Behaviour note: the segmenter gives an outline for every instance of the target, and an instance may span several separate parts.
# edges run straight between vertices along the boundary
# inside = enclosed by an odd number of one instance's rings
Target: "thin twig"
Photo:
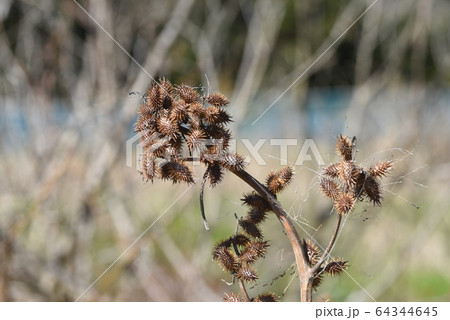
[[[245,286],[244,282],[240,279],[239,280],[239,285],[242,293],[247,302],[250,302],[251,300],[249,296],[245,287]]]
[[[331,238],[327,247],[324,251],[321,257],[317,263],[311,268],[311,274],[313,274],[318,271],[318,270],[322,264],[326,259],[331,251],[335,243],[337,236],[338,235],[342,219],[342,215],[338,214],[338,219],[336,225],[335,230]]]
[[[203,199],[204,189],[207,178],[208,173],[208,169],[207,169],[204,174],[201,186],[200,195],[200,205],[201,213],[205,228],[208,232],[210,230],[209,227],[206,217],[205,211],[204,208],[204,203]]]
[[[236,237],[238,233],[239,228],[239,224],[240,220],[236,213],[234,213],[234,215],[237,221],[236,226],[233,242],[233,247],[235,251],[236,255],[240,256],[240,253],[237,245],[236,238]]]

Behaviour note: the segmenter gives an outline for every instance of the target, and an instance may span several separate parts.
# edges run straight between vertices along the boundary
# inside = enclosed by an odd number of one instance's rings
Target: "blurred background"
[[[286,160],[295,164],[304,140],[312,138],[326,164],[337,160],[334,150],[335,137],[340,133],[358,137],[358,161],[365,166],[382,159],[395,160],[395,168],[384,182],[384,206],[361,205],[347,218],[332,254],[350,261],[349,273],[325,280],[314,296],[315,301],[450,301],[449,253],[450,161],[450,2],[445,0],[282,0],[241,1],[199,0],[159,1],[71,0],[1,0],[0,11],[0,301],[138,301],[220,301],[226,292],[239,290],[224,283],[233,280],[212,260],[211,251],[216,242],[233,234],[236,223],[233,213],[243,217],[247,212],[238,199],[250,188],[229,173],[219,187],[205,190],[205,205],[211,231],[204,230],[199,207],[199,183],[191,187],[160,182],[143,183],[137,169],[137,155],[133,128],[141,98],[153,78],[165,77],[176,84],[184,83],[227,94],[231,101],[233,137],[246,138],[254,145],[261,139],[268,139],[259,151],[267,166],[251,159],[248,171],[262,181],[270,170],[282,167],[280,146],[270,146],[269,139],[298,139],[297,145],[289,146]],[[302,237],[312,236],[323,245],[327,243],[335,221],[330,202],[321,196],[317,184],[318,159],[311,154],[311,159],[295,166],[295,181],[278,197],[295,222]],[[294,258],[277,218],[271,216],[262,229],[271,246],[268,255],[256,264],[261,280],[249,290],[251,295],[273,290],[283,301],[298,301],[298,278],[293,268]],[[250,154],[238,139],[237,150],[244,155]],[[197,178],[201,178],[204,168],[196,167]]]

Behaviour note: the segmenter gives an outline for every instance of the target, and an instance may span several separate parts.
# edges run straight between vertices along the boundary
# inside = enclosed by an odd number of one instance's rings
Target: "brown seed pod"
[[[223,154],[225,155],[221,156],[220,162],[226,169],[231,170],[240,171],[244,169],[246,164],[243,156],[236,154]]]
[[[144,132],[141,132],[140,141],[140,142],[145,150],[149,149],[157,140],[158,142],[158,138],[159,134],[148,130]]]
[[[188,85],[183,84],[176,87],[176,91],[181,99],[183,99],[186,103],[190,103],[197,102],[199,99],[199,95],[197,91]]]
[[[218,249],[221,247],[230,248],[233,244],[233,240],[231,236],[230,238],[221,241],[216,244],[213,251],[213,259],[216,260],[217,260],[218,253]]]
[[[326,175],[329,176],[333,178],[337,178],[339,175],[339,163],[334,163],[325,168],[323,172],[325,176]]]
[[[257,258],[264,257],[266,253],[269,246],[270,246],[268,241],[253,241],[249,243],[246,249],[247,250],[253,252],[251,253],[257,257]]]
[[[259,239],[261,239],[264,237],[259,229],[253,222],[246,219],[244,220],[239,220],[239,225],[245,233],[251,237]]]
[[[231,250],[224,246],[217,247],[213,254],[213,259],[218,261],[224,271],[229,271],[227,272],[233,273],[237,272],[239,265],[234,254],[233,254]]]
[[[268,241],[256,241],[252,242],[249,242],[239,257],[240,261],[241,261],[245,263],[250,264],[254,263],[257,259],[262,258],[264,257],[266,253],[269,246]]]
[[[159,168],[159,171],[161,179],[166,180],[171,180],[170,162],[164,162],[166,163],[162,163]]]
[[[146,93],[145,98],[146,105],[152,109],[154,111],[159,109],[162,108],[164,99],[164,95],[158,83],[154,82],[149,88]]]
[[[152,117],[153,115],[153,108],[146,103],[142,103],[139,108],[138,113],[139,119],[147,119]]]
[[[285,167],[285,168],[269,173],[269,174],[266,180],[266,185],[272,193],[276,194],[283,190],[291,181],[293,174],[293,172],[292,167]]]
[[[338,258],[333,261],[327,264],[325,268],[325,272],[326,272],[332,276],[338,275],[348,268],[348,261],[344,261],[340,258]]]
[[[163,94],[167,96],[173,96],[175,92],[174,88],[171,82],[164,78],[162,78],[158,80],[159,86]]]
[[[150,135],[156,132],[157,130],[157,122],[155,118],[154,117],[150,117],[140,116],[134,128],[135,128],[133,132],[140,132],[141,134],[141,138],[142,140],[142,135]]]
[[[194,102],[187,105],[186,104],[186,109],[190,116],[193,117],[198,117],[203,118],[204,114],[204,108],[202,104],[198,102]]]
[[[168,161],[160,166],[160,173],[162,179],[172,180],[173,183],[184,182],[190,184],[194,183],[194,180],[192,176],[192,173],[188,166],[181,161]]]
[[[347,193],[343,193],[337,200],[334,206],[338,214],[342,215],[350,213],[353,208],[356,201],[355,197],[351,194]]]
[[[251,193],[242,195],[245,196],[240,200],[246,205],[252,208],[253,209],[262,211],[266,212],[271,210],[270,204],[260,195],[255,192],[251,192]]]
[[[155,160],[152,154],[147,152],[143,155],[141,167],[142,167],[143,179],[144,177],[145,182],[148,182],[150,179],[153,183],[153,179],[156,173],[156,165]]]
[[[230,146],[231,134],[230,130],[226,129],[228,130],[224,130],[223,134],[221,134],[219,138],[215,138],[217,142],[217,143],[223,151],[226,151],[229,147]]]
[[[323,278],[323,273],[320,272],[324,269],[320,268],[314,277],[313,281],[312,286],[314,289],[318,288],[322,282]]]
[[[211,124],[207,126],[206,126],[205,130],[206,132],[211,138],[216,139],[231,139],[231,131],[228,129],[224,128],[224,126],[220,124]]]
[[[170,138],[169,137],[168,143],[170,147],[172,147],[177,150],[177,153],[181,153],[181,151],[183,144],[183,136],[180,134],[176,134],[176,135]]]
[[[336,147],[337,154],[344,160],[347,161],[351,161],[353,156],[353,150],[354,146],[352,142],[349,137],[341,135],[340,134],[337,140]]]
[[[264,221],[266,218],[266,213],[264,210],[256,209],[251,209],[249,213],[248,214],[247,219],[257,225]]]
[[[302,244],[307,254],[308,258],[308,263],[311,267],[315,265],[319,260],[320,258],[321,252],[317,245],[314,243],[309,239],[304,239]]]
[[[255,251],[247,247],[241,254],[239,257],[239,260],[244,263],[248,264],[252,264],[257,261],[257,260],[259,257]]]
[[[367,196],[364,189],[364,185],[367,177],[367,173],[363,170],[362,170],[356,181],[353,191],[353,193],[356,199],[360,200],[359,201],[363,200],[364,197]]]
[[[324,195],[334,201],[336,201],[339,197],[341,193],[341,190],[337,183],[332,180],[324,178],[323,177],[320,181],[321,190]]]
[[[351,161],[341,161],[339,165],[339,177],[342,181],[344,183],[348,186],[354,186],[360,172],[359,168]]]
[[[372,202],[375,205],[381,205],[382,196],[381,195],[381,188],[380,184],[377,179],[369,175],[367,175],[364,181],[363,187],[364,191],[367,196]]]
[[[162,108],[168,110],[172,108],[174,102],[172,97],[174,93],[174,89],[172,85],[169,81],[164,78],[161,78],[159,82],[160,91],[162,95],[163,98],[162,103]]]
[[[230,237],[229,240],[233,243],[234,243],[239,246],[246,246],[250,243],[250,239],[246,236],[242,234],[239,233],[234,236]]]
[[[241,267],[236,273],[236,277],[241,280],[247,282],[252,282],[257,280],[258,278],[258,276],[256,272],[253,268],[249,267]]]
[[[205,144],[205,140],[206,136],[203,130],[199,129],[194,129],[190,131],[186,137],[186,143],[188,147],[191,152],[204,146]]]
[[[178,124],[174,121],[167,117],[161,117],[158,121],[158,131],[165,136],[169,138],[175,138],[176,136],[179,132]]]
[[[393,165],[392,162],[393,161],[381,161],[375,165],[371,166],[369,170],[368,171],[370,176],[374,178],[380,178],[386,176],[387,173],[391,170]]]
[[[274,293],[265,293],[257,296],[253,301],[256,302],[277,302],[279,301],[277,297]]]
[[[156,139],[144,146],[145,150],[150,153],[151,153],[157,158],[163,158],[166,156],[168,144],[167,139]]]
[[[211,106],[208,107],[204,109],[204,113],[202,119],[206,121],[211,124],[218,124],[217,120],[218,120],[220,112],[220,111],[217,107]]]
[[[211,187],[215,187],[216,186],[222,181],[223,177],[223,170],[219,163],[215,162],[211,162],[213,163],[208,165],[208,172],[207,177],[209,181]]]
[[[219,109],[218,113],[214,122],[216,124],[226,124],[233,121],[231,117],[225,110],[221,109]]]
[[[206,101],[211,105],[218,107],[223,107],[229,104],[229,99],[228,101],[227,97],[220,93],[212,93],[206,97]]]
[[[184,182],[190,184],[194,183],[194,182],[190,168],[183,162],[173,161],[170,169],[171,171],[172,179],[174,183],[179,182]]]
[[[186,122],[188,118],[188,114],[185,105],[181,104],[180,101],[175,101],[169,115],[169,119],[177,123],[182,123]]]
[[[144,131],[149,131],[147,130],[152,129],[146,124],[149,123],[150,123],[151,119],[144,119],[141,117],[139,117],[136,123],[135,122],[133,133],[140,133]],[[154,131],[155,130],[152,130],[152,134]]]

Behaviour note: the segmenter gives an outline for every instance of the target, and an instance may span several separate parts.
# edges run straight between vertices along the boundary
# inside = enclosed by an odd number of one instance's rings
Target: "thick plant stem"
[[[300,286],[301,302],[312,302],[312,289],[313,279],[310,272],[308,272],[300,276]]]
[[[308,261],[307,254],[301,244],[300,238],[296,230],[294,225],[286,212],[281,205],[275,198],[266,188],[266,187],[244,170],[231,170],[234,174],[244,181],[263,197],[269,204],[282,225],[290,241],[295,257],[300,280],[300,297],[302,302],[308,302],[312,301],[312,286],[311,273],[307,261]]]

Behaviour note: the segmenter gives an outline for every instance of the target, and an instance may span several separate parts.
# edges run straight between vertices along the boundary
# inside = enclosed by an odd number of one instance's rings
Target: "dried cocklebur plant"
[[[203,204],[203,191],[207,180],[212,188],[220,183],[226,170],[231,172],[248,184],[254,190],[243,195],[242,201],[249,209],[246,217],[237,218],[237,227],[233,236],[218,243],[213,250],[213,259],[217,261],[225,272],[229,273],[239,282],[240,294],[230,293],[225,296],[225,301],[277,301],[277,296],[273,293],[263,293],[253,298],[248,295],[245,284],[257,281],[258,275],[254,265],[257,260],[264,257],[269,247],[269,242],[265,240],[260,228],[270,211],[276,215],[292,246],[300,281],[300,301],[312,301],[312,289],[319,286],[325,274],[337,275],[348,269],[348,262],[340,258],[332,258],[330,254],[341,227],[342,217],[351,213],[357,202],[368,200],[375,205],[380,205],[382,200],[380,179],[387,175],[392,166],[392,162],[383,161],[366,169],[356,164],[354,160],[355,142],[344,135],[337,138],[336,149],[341,161],[325,168],[321,174],[320,185],[322,193],[333,202],[337,218],[336,226],[327,246],[322,251],[312,239],[301,239],[292,221],[277,199],[277,194],[289,185],[294,173],[290,166],[269,173],[264,184],[260,182],[245,170],[244,156],[229,152],[231,133],[226,127],[232,118],[225,109],[229,102],[226,96],[219,93],[201,95],[192,87],[185,85],[174,86],[168,81],[164,79],[151,84],[140,107],[138,120],[134,131],[140,133],[144,151],[141,163],[141,173],[145,181],[160,179],[189,184],[195,183],[189,162],[198,161],[206,167],[200,193],[201,215],[208,230]]]

